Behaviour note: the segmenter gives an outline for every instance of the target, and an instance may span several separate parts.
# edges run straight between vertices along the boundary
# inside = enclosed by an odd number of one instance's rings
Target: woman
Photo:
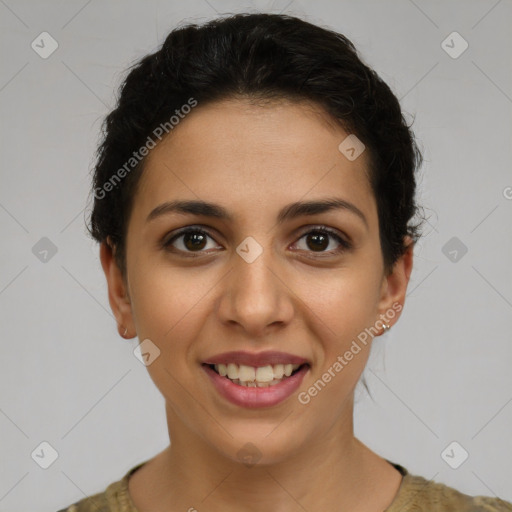
[[[343,36],[289,16],[262,14],[238,15],[172,31],[159,51],[142,59],[127,76],[116,108],[108,117],[94,177],[94,203],[89,230],[100,244],[100,257],[108,284],[109,300],[121,337],[140,339],[139,355],[165,399],[170,446],[149,460],[137,465],[105,490],[66,509],[75,512],[101,510],[130,512],[262,510],[348,510],[352,512],[445,511],[512,511],[512,504],[494,497],[470,497],[444,485],[410,474],[403,466],[378,456],[353,435],[354,389],[364,369],[374,337],[381,335],[399,321],[413,264],[413,246],[420,233],[415,220],[415,172],[422,160],[394,93],[359,58],[353,45]]]

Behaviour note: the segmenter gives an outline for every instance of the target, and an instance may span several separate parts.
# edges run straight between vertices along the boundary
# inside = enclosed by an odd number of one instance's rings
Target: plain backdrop
[[[170,30],[185,21],[203,22],[220,14],[263,11],[289,13],[345,34],[399,97],[426,159],[420,173],[420,201],[429,217],[419,246],[404,314],[396,327],[375,342],[365,375],[374,400],[358,385],[355,418],[355,434],[379,454],[406,467],[409,471],[467,492],[512,499],[512,243],[510,224],[512,219],[511,126],[512,99],[511,34],[512,4],[511,0],[277,1],[58,1],[0,0],[1,75],[0,298],[1,355],[0,360],[0,512],[52,512],[103,489],[131,467],[162,450],[168,442],[163,399],[133,352],[138,342],[120,339],[109,306],[97,248],[85,231],[91,168],[102,119],[114,105],[117,89],[127,67],[146,54],[156,50]],[[447,462],[446,452],[459,461],[466,451],[469,457],[455,470]],[[50,457],[54,449],[58,458],[46,469],[40,467],[42,456]],[[54,44],[59,46],[50,56],[40,57]]]

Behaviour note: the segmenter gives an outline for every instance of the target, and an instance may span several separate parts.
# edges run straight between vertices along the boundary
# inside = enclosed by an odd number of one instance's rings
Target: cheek
[[[314,352],[318,357],[311,380],[298,397],[301,410],[308,412],[307,419],[311,429],[321,435],[326,426],[333,425],[346,410],[354,389],[358,382],[369,358],[372,336],[367,329],[373,325],[378,317],[378,307],[380,286],[379,273],[367,268],[358,270],[346,268],[317,281],[313,294],[310,279],[305,279],[302,285],[301,297],[305,297],[305,311],[310,310],[309,317],[313,343],[318,345]],[[322,425],[318,424],[317,417],[323,417]]]
[[[378,270],[362,265],[357,266],[340,268],[336,270],[324,271],[315,275],[307,274],[297,274],[295,282],[290,285],[302,299],[307,307],[315,315],[308,315],[317,320],[318,324],[322,324],[338,349],[367,327],[373,324],[377,318],[381,282]]]
[[[214,285],[216,280],[205,275],[199,277],[192,272],[176,271],[168,268],[164,269],[154,266],[145,270],[141,268],[138,277],[133,278],[132,295],[132,309],[138,337],[141,341],[148,339],[158,347],[159,355],[146,367],[151,379],[175,411],[181,411],[180,417],[200,415],[200,411],[190,407],[190,398],[182,389],[193,390],[197,386],[195,368],[197,364],[194,340],[199,339],[206,319],[212,307],[211,303],[208,299],[208,292]]]
[[[194,317],[209,288],[213,287],[214,281],[210,284],[207,273],[200,276],[192,270],[183,271],[156,265],[145,267],[140,266],[137,271],[133,274],[131,290],[132,298],[132,310],[139,337],[153,338],[160,341],[164,345],[168,345],[178,331],[183,332],[183,326],[188,324],[188,317]]]

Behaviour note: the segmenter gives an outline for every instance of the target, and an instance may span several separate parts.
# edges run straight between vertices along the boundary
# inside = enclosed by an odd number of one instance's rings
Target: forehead
[[[352,162],[338,148],[349,134],[333,123],[321,109],[310,103],[294,103],[286,101],[275,101],[262,105],[255,105],[246,100],[236,99],[222,101],[202,106],[198,104],[146,158],[146,164],[134,205],[141,213],[148,212],[158,204],[173,198],[200,199],[221,203],[231,209],[239,209],[250,214],[271,210],[276,206],[293,201],[338,196],[357,204],[370,219],[377,211],[368,178],[368,157],[365,151]]]

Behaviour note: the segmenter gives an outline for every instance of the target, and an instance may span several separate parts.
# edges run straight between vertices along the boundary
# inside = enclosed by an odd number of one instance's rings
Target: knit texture
[[[421,476],[411,474],[401,465],[388,461],[404,476],[398,492],[392,503],[384,512],[512,512],[512,503],[496,498],[485,496],[469,496],[443,484],[428,480]],[[92,495],[58,512],[139,512],[133,503],[128,491],[128,482],[130,475],[143,465],[146,461],[130,469],[122,479],[109,485],[105,491]]]

